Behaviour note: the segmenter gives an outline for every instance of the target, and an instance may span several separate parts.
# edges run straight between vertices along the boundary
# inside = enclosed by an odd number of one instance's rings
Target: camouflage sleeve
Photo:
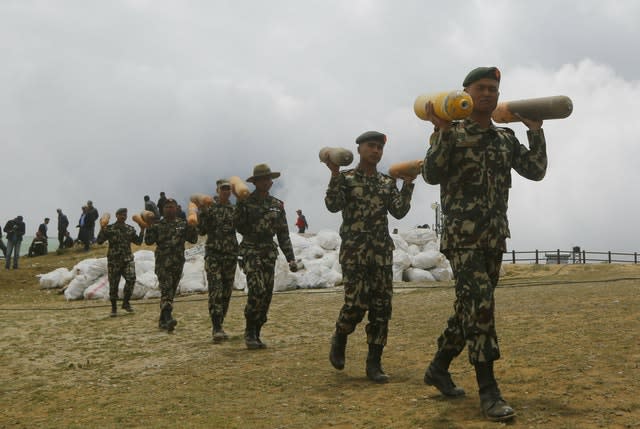
[[[131,235],[130,240],[133,244],[140,245],[142,244],[144,236],[144,230],[141,229],[140,233],[136,235],[135,229],[131,226],[130,233]]]
[[[203,210],[198,214],[198,218],[197,231],[199,235],[206,235],[208,231],[207,232],[208,216],[209,211],[210,210],[207,209]]]
[[[238,233],[245,235],[249,232],[248,227],[248,220],[247,207],[244,201],[239,201],[236,206],[233,217],[233,224]]]
[[[326,193],[325,200],[325,205],[330,212],[335,213],[343,209],[346,202],[345,193],[342,185],[344,181],[344,176],[342,172],[339,175],[331,177]]]
[[[109,226],[104,227],[106,228],[100,228],[96,241],[97,244],[102,244],[106,241],[108,241],[108,232]]]
[[[276,233],[279,245],[286,258],[288,262],[295,261],[295,258],[292,245],[290,238],[286,216],[284,208],[282,208],[280,216],[279,225],[278,229]]]
[[[513,168],[522,176],[528,179],[536,181],[542,180],[545,176],[548,162],[546,150],[546,142],[543,129],[537,130],[528,130],[527,134],[529,145],[529,150],[523,145],[518,143],[518,149],[514,157]]]
[[[185,240],[193,244],[197,243],[198,237],[198,232],[196,227],[192,225],[187,224],[185,230]]]
[[[158,238],[158,230],[156,225],[152,225],[146,230],[145,237],[145,244],[150,245],[152,245],[156,243]]]
[[[398,191],[394,182],[392,185],[392,193],[391,204],[388,210],[389,212],[394,218],[399,219],[403,218],[409,211],[411,206],[410,205],[412,195],[414,187],[414,183],[409,183],[403,182],[403,185],[401,191]]]
[[[435,131],[430,137],[430,145],[427,151],[422,169],[422,176],[427,183],[435,185],[439,183],[448,176],[448,170],[450,154],[454,144],[454,132],[450,129],[446,131]]]

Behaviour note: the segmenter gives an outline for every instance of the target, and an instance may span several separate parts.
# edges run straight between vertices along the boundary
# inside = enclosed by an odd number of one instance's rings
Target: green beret
[[[119,208],[118,210],[117,208],[116,215],[123,214],[127,214],[127,208]]]
[[[481,79],[486,78],[496,80],[500,83],[500,71],[495,67],[478,67],[468,73],[468,74],[464,80],[462,86],[467,87],[471,84]]]
[[[379,142],[383,144],[387,143],[386,142],[386,135],[376,131],[367,131],[356,138],[356,143],[359,144],[366,142],[373,141]]]

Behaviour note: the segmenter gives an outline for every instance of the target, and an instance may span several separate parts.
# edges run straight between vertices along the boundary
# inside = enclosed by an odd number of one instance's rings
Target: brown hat
[[[254,167],[253,172],[253,176],[250,177],[245,181],[253,183],[257,178],[267,176],[271,177],[272,179],[280,177],[280,172],[272,172],[270,168],[267,164],[259,164]]]

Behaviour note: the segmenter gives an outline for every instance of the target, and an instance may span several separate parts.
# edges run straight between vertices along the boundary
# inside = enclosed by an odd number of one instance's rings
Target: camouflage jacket
[[[198,218],[198,233],[201,235],[207,235],[206,248],[206,255],[217,254],[227,254],[237,256],[238,252],[238,244],[236,236],[236,232],[233,225],[234,206],[230,204],[222,204],[216,201],[213,205],[200,212]]]
[[[165,217],[163,219],[149,227],[146,231],[145,242],[148,245],[156,244],[155,255],[156,261],[163,259],[177,257],[184,260],[184,249],[185,241],[192,243],[197,243],[197,231],[195,227],[187,224],[185,220],[177,218],[173,221],[168,221]]]
[[[422,175],[427,183],[440,185],[441,203],[444,220],[441,244],[443,250],[461,248],[491,248],[506,251],[506,238],[510,237],[507,215],[508,200],[512,168],[524,178],[539,181],[545,176],[547,165],[546,143],[542,130],[527,131],[529,149],[520,143],[511,129],[492,126],[484,130],[475,121],[467,120],[455,122],[451,129],[445,132],[434,132],[429,140],[431,144],[426,154]]]
[[[325,205],[330,212],[342,211],[342,223],[340,229],[341,243],[339,259],[341,263],[388,265],[392,265],[394,245],[388,231],[388,213],[400,220],[408,213],[414,184],[403,183],[402,190],[398,191],[395,179],[379,172],[373,176],[364,175],[358,168],[341,171],[339,175],[332,177],[327,188],[325,199]]]
[[[260,198],[255,190],[245,199],[237,202],[234,220],[234,225],[237,231],[243,236],[240,246],[240,254],[258,253],[274,259],[277,257],[277,248],[272,236],[276,235],[281,249],[289,262],[295,260],[293,249],[291,244],[284,205],[282,201],[270,195]]]
[[[131,249],[131,243],[138,245],[143,243],[144,230],[137,234],[134,228],[128,224],[116,222],[100,229],[99,233],[96,239],[97,244],[101,244],[108,240],[109,244],[107,256],[109,263],[123,263],[133,261],[133,255]]]

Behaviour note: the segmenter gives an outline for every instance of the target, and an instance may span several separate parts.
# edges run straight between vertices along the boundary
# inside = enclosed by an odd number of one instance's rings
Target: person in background
[[[87,206],[82,206],[82,212],[78,222],[77,228],[79,229],[77,240],[83,244],[83,250],[87,253],[90,249],[92,229],[89,225],[89,217],[88,210]]]
[[[208,303],[208,308],[212,324],[212,335],[214,343],[219,343],[229,338],[223,327],[223,323],[228,310],[237,266],[238,250],[238,243],[233,225],[234,207],[230,202],[231,186],[227,179],[221,179],[216,182],[216,189],[217,197],[212,205],[200,212],[198,218],[198,231],[200,235],[207,235],[205,251],[205,268],[207,279],[209,296]]]
[[[58,233],[59,249],[62,249],[64,246],[65,237],[67,236],[69,223],[68,217],[63,213],[61,209],[57,208],[58,219],[58,223],[57,227]]]
[[[299,209],[296,211],[297,215],[296,225],[298,228],[298,233],[304,233],[308,227],[307,221],[305,216],[302,213],[302,211],[303,210]]]
[[[278,250],[273,238],[275,236],[292,272],[298,271],[291,242],[283,202],[269,194],[274,179],[280,176],[280,172],[272,172],[268,164],[259,164],[254,167],[252,176],[246,180],[255,186],[255,190],[246,198],[237,202],[233,225],[242,236],[239,253],[242,259],[242,268],[247,278],[248,294],[244,312],[246,324],[245,331],[245,344],[248,349],[257,349],[266,348],[266,344],[261,339],[261,329],[265,323],[272,298],[275,278],[275,267]]]
[[[162,216],[164,208],[164,205],[166,201],[166,197],[165,192],[160,192],[160,196],[157,202],[157,206],[160,216]]]
[[[47,254],[47,240],[43,237],[42,232],[38,230],[29,247],[28,252],[28,257],[42,256]]]
[[[506,250],[506,238],[510,237],[507,216],[507,211],[512,169],[525,178],[538,181],[545,176],[547,165],[546,144],[541,121],[519,118],[529,129],[527,133],[529,149],[520,143],[511,129],[495,127],[491,118],[499,98],[500,71],[495,67],[480,67],[471,71],[464,80],[462,85],[473,101],[473,110],[469,118],[459,121],[449,122],[436,116],[431,101],[426,104],[427,117],[435,126],[425,158],[422,174],[427,183],[440,186],[441,205],[444,219],[441,241],[441,251],[451,263],[455,279],[455,295],[454,310],[437,342],[437,350],[424,375],[424,383],[434,386],[445,396],[454,397],[464,395],[465,391],[455,385],[448,370],[453,359],[467,347],[469,361],[474,368],[479,391],[481,410],[490,421],[512,420],[516,413],[503,398],[494,375],[494,362],[501,357],[495,323],[495,289],[498,283],[503,254]]]
[[[89,237],[89,242],[91,243],[95,242],[95,224],[99,217],[98,210],[94,206],[92,201],[88,200],[86,205],[87,209],[87,215],[85,221],[85,226],[87,230]]]
[[[135,265],[134,259],[131,248],[131,244],[142,245],[144,234],[144,229],[142,227],[138,235],[133,227],[125,223],[128,212],[126,208],[119,208],[116,212],[116,220],[113,224],[101,226],[96,242],[101,244],[108,240],[109,244],[107,255],[109,288],[109,296],[111,304],[111,317],[117,317],[117,310],[118,288],[121,276],[125,278],[125,283],[123,293],[123,298],[122,309],[129,313],[134,312],[130,302],[136,280]]]
[[[3,257],[6,258],[7,254],[7,248],[2,238],[2,231],[0,231],[0,251],[1,249],[3,253]]]
[[[4,227],[4,231],[7,235],[7,251],[5,257],[5,268],[9,269],[13,266],[13,269],[18,269],[20,252],[21,243],[26,230],[26,226],[21,215],[7,222]],[[13,265],[12,262],[12,255],[13,257]]]
[[[150,199],[149,195],[145,195],[144,198],[144,209],[153,213],[157,221],[158,220],[159,220],[161,216],[158,208],[155,203],[151,200]]]
[[[75,243],[69,231],[67,231],[66,230],[65,235],[61,249],[68,248],[73,248]]]
[[[389,233],[388,213],[400,220],[408,213],[414,187],[413,178],[404,178],[402,189],[398,190],[395,179],[376,170],[382,156],[387,139],[385,134],[375,131],[368,131],[357,137],[355,141],[358,146],[359,162],[356,168],[339,172],[339,166],[329,161],[327,165],[331,172],[331,176],[325,198],[325,205],[331,213],[342,212],[342,223],[340,228],[341,244],[338,258],[342,268],[344,287],[344,303],[339,313],[332,338],[329,359],[333,367],[339,370],[344,369],[347,338],[368,313],[368,323],[365,329],[367,337],[368,351],[366,362],[366,376],[375,383],[387,383],[389,378],[382,368],[381,357],[387,341],[389,320],[392,312],[393,278],[392,272],[394,243]]]
[[[45,246],[44,247],[44,254],[48,254],[48,234],[47,236],[48,228],[48,224],[50,220],[49,218],[45,218],[43,222],[39,225],[38,230],[37,232],[40,233],[40,237],[44,242]],[[36,233],[36,237],[37,239],[37,235]]]
[[[159,286],[161,292],[159,328],[172,332],[177,324],[177,320],[173,318],[172,314],[174,297],[183,272],[185,260],[185,241],[196,244],[198,236],[196,227],[188,224],[185,220],[177,217],[177,202],[172,198],[167,198],[164,207],[163,218],[149,227],[146,231],[145,240],[146,245],[156,245],[155,254],[155,272],[158,278]]]

